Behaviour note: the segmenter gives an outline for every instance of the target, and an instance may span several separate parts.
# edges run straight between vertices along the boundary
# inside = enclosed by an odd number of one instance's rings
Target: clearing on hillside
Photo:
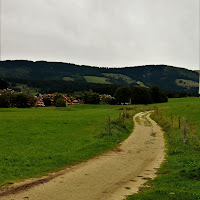
[[[103,75],[107,77],[111,77],[115,79],[121,79],[129,84],[134,83],[136,82],[132,79],[132,78],[122,74],[107,73],[103,73]]]
[[[183,87],[187,88],[194,87],[199,87],[199,83],[191,80],[180,79],[176,79],[176,84]]]
[[[111,84],[106,77],[91,76],[84,76],[84,77],[87,82],[94,83],[107,84]]]

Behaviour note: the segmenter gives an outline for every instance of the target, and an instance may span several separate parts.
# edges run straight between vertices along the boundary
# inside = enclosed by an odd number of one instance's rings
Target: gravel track
[[[22,183],[17,183],[10,187],[0,191],[0,200],[22,200],[26,199],[31,200],[122,200],[127,196],[137,192],[142,185],[150,178],[154,178],[156,175],[156,169],[159,168],[164,159],[164,142],[163,133],[158,125],[149,117],[152,112],[143,112],[135,115],[134,118],[135,127],[133,133],[115,149],[88,161],[43,178],[37,179],[29,179]]]

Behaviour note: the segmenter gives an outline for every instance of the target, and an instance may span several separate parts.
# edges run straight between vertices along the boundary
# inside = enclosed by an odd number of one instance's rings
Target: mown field
[[[0,139],[1,143],[0,148],[0,186],[7,185],[20,180],[31,177],[38,177],[53,171],[59,170],[63,168],[86,160],[113,148],[123,140],[127,138],[132,131],[133,127],[132,116],[124,121],[120,119],[120,123],[116,123],[122,110],[118,110],[120,106],[92,105],[78,105],[76,106],[69,106],[65,108],[57,108],[53,107],[49,108],[12,109],[0,109],[0,120],[1,124],[0,129]],[[109,133],[108,116],[111,118],[111,133]]]
[[[145,187],[141,188],[141,192],[128,198],[130,200],[189,200],[200,199],[200,98],[183,98],[181,99],[170,99],[168,103],[158,104],[159,110],[158,114],[159,115],[155,114],[151,117],[154,119],[160,124],[165,132],[166,144],[166,155],[167,153],[166,160],[158,171],[158,176],[156,179],[149,181]],[[188,126],[187,128],[188,132],[187,136],[187,140],[185,144],[183,142],[183,136],[185,121],[188,120]],[[181,126],[179,130],[179,116],[181,120]]]
[[[1,122],[0,131],[1,144],[0,147],[0,185],[2,186],[27,178],[40,176],[86,160],[115,147],[121,141],[127,138],[132,131],[133,127],[132,117],[125,120],[125,124],[121,123],[117,124],[120,111],[120,106],[90,105],[81,105],[79,106],[71,106],[64,108],[42,108],[20,109],[0,109],[0,118]],[[200,102],[200,98],[183,98],[181,99],[169,99],[168,103],[153,105],[151,107],[158,106],[158,114],[155,114],[151,117],[160,124],[165,132],[166,146],[166,160],[158,171],[158,176],[153,180],[149,180],[146,185],[140,189],[140,193],[134,195],[128,198],[130,200],[187,200],[200,199]],[[184,145],[183,141],[184,122],[188,120],[188,129],[187,140]],[[108,122],[108,114],[111,118],[111,131],[112,135],[109,135]],[[131,111],[133,115],[141,110]],[[181,127],[179,130],[179,116],[181,120]],[[146,106],[147,111],[150,106]]]
[[[91,76],[84,76],[84,77],[86,81],[86,82],[93,83],[107,84],[111,84],[106,77]]]

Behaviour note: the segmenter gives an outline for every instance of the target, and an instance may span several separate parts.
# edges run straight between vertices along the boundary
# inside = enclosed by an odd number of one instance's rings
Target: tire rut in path
[[[17,184],[11,187],[17,188],[20,184],[25,186],[21,188],[26,188],[26,184],[32,182],[41,180],[41,184],[37,183],[34,187],[19,191],[15,194],[10,194],[5,196],[1,196],[0,199],[5,200],[22,200],[26,199],[33,200],[105,200],[122,200],[127,196],[137,192],[142,185],[146,182],[148,178],[154,178],[156,175],[156,169],[159,168],[164,159],[164,142],[163,133],[158,125],[149,117],[151,112],[143,112],[135,115],[134,118],[135,127],[133,133],[114,150],[89,160],[89,161],[79,164],[56,174],[54,178],[45,183],[42,183],[42,179],[34,179],[28,180],[23,183]]]

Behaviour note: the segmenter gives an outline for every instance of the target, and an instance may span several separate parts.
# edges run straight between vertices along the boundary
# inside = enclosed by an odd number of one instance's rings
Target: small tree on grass
[[[65,100],[61,97],[62,98],[57,99],[55,105],[57,107],[65,107],[66,105],[66,104]]]
[[[94,93],[91,89],[90,91],[85,92],[83,96],[84,103],[89,104],[99,104],[100,100],[99,94],[98,93]]]
[[[132,103],[135,104],[148,104],[152,103],[151,95],[150,92],[149,88],[137,86],[133,88],[132,93]]]
[[[15,94],[11,95],[11,106],[13,106],[19,108],[28,108],[33,106],[36,101],[35,97],[31,95],[23,93],[17,93],[19,94]]]
[[[5,80],[1,79],[0,80],[0,89],[6,89],[8,86],[7,82]]]
[[[54,102],[53,102],[55,106],[57,101],[57,100],[64,97],[63,96],[61,93],[55,93]]]
[[[10,107],[10,94],[4,94],[0,95],[0,108],[6,108]]]
[[[43,99],[43,100],[46,107],[53,105],[51,103],[51,99],[50,98],[47,98]]]
[[[168,100],[167,96],[165,94],[158,86],[154,85],[150,87],[150,91],[153,104],[154,103],[156,103],[167,102]]]
[[[131,97],[131,90],[130,86],[122,86],[124,87],[119,87],[116,91],[115,95],[116,101],[117,102],[120,104],[123,103],[128,103],[130,101]]]

